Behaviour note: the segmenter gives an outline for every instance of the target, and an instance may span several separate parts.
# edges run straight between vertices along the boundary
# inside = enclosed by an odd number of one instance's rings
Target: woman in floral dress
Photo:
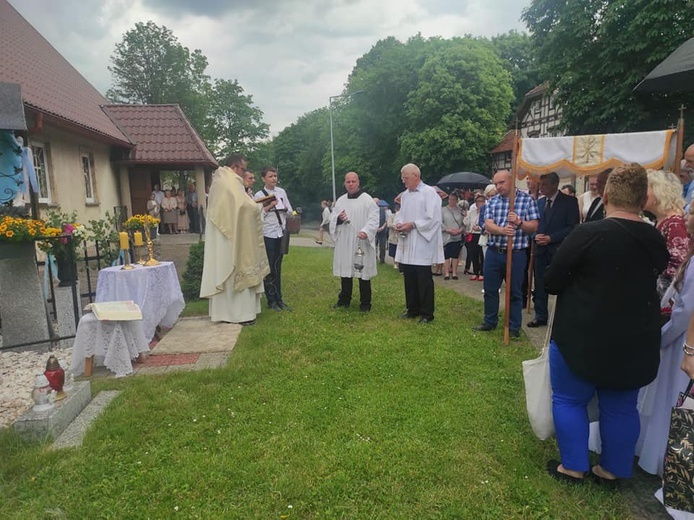
[[[656,216],[656,227],[665,238],[670,258],[667,268],[659,277],[657,286],[659,295],[662,298],[674,279],[680,266],[687,254],[689,248],[690,236],[687,231],[686,222],[683,209],[685,204],[682,194],[682,186],[677,177],[671,172],[648,170],[648,198],[644,209]]]

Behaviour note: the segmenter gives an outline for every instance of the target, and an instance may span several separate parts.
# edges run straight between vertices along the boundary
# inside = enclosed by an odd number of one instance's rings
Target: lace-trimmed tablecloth
[[[71,372],[76,375],[83,374],[85,365],[85,358],[94,356],[95,365],[104,365],[118,377],[123,377],[133,372],[132,359],[136,358],[140,353],[149,352],[148,342],[143,332],[142,321],[100,321],[91,313],[87,313],[80,319],[73,346],[71,366]]]
[[[130,270],[122,270],[120,266],[104,268],[99,271],[95,302],[122,301],[132,300],[140,307],[143,317],[142,327],[145,337],[150,341],[154,336],[158,325],[169,328],[174,325],[185,305],[176,270],[173,262],[162,262],[156,266],[137,266]]]

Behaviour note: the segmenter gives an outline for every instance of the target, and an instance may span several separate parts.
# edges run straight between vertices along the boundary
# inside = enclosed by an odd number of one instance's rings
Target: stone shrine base
[[[23,440],[42,442],[49,438],[56,439],[91,401],[91,386],[89,381],[74,382],[74,389],[64,399],[56,402],[53,409],[43,412],[35,412],[31,409],[24,413],[14,424],[15,431]]]

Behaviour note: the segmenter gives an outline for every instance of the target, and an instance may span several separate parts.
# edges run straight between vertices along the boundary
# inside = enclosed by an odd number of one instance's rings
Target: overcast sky
[[[425,37],[438,36],[446,37],[472,35],[491,36],[514,29],[524,30],[520,18],[522,9],[530,4],[530,0],[97,0],[8,0],[82,75],[103,93],[111,86],[111,77],[107,68],[115,45],[136,22],[152,21],[171,30],[181,44],[191,49],[200,49],[210,62],[207,72],[212,78],[236,79],[264,113],[274,135],[305,113],[328,104],[328,98],[341,92],[356,61],[381,39],[392,35],[403,41],[419,32]]]

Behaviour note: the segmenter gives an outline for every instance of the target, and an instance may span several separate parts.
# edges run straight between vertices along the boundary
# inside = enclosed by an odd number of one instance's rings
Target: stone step
[[[84,436],[92,423],[108,405],[112,400],[120,394],[120,391],[102,391],[93,398],[93,399],[59,436],[52,445],[51,449],[58,449],[81,446],[83,441]]]
[[[36,412],[31,409],[23,414],[14,424],[15,431],[26,441],[43,442],[49,439],[56,439],[85,408],[91,400],[91,387],[89,381],[74,382],[74,389],[62,400],[57,402],[51,410]]]

